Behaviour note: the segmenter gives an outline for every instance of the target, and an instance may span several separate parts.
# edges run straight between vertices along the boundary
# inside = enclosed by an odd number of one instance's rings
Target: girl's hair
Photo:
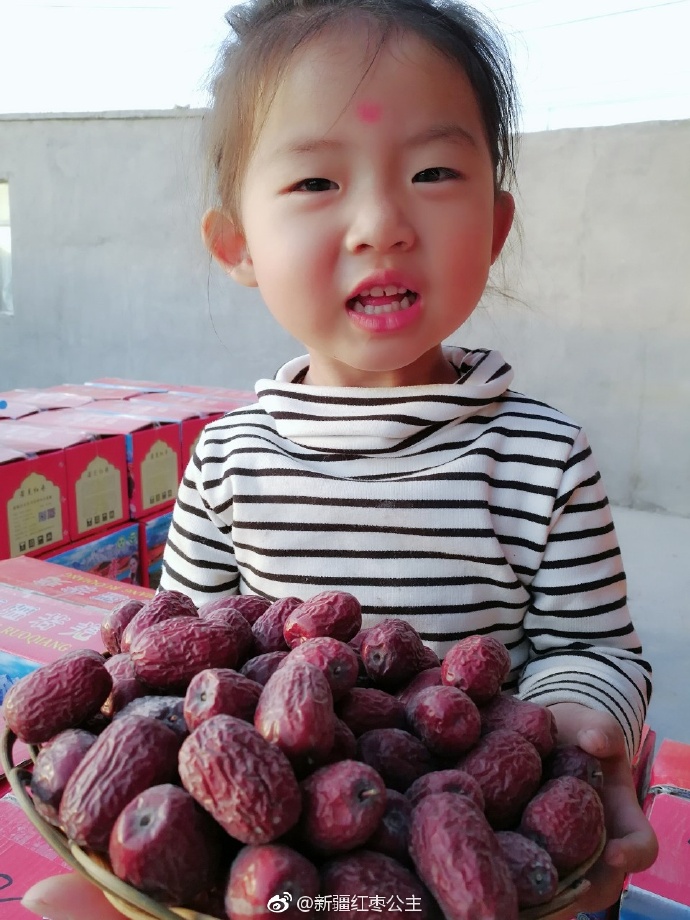
[[[415,33],[464,70],[476,94],[493,163],[496,189],[510,186],[515,177],[518,111],[517,94],[509,52],[501,34],[489,20],[465,3],[452,0],[250,0],[225,14],[232,31],[219,53],[210,83],[213,104],[206,118],[208,155],[217,197],[224,211],[240,227],[240,187],[247,163],[280,81],[295,51],[327,28],[366,23],[379,30],[372,61],[392,31]]]

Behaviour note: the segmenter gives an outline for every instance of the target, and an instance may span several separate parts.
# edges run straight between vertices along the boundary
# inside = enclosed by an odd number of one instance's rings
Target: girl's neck
[[[301,379],[295,381],[306,385],[328,387],[348,387],[391,388],[454,383],[458,377],[457,369],[451,364],[440,347],[437,354],[424,356],[428,360],[415,362],[413,365],[389,370],[373,370],[360,369],[331,362],[322,362],[310,354],[310,363]]]

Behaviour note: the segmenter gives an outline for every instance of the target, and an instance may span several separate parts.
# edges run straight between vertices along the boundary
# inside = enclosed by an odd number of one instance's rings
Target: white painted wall
[[[528,134],[523,138],[518,202],[522,229],[493,279],[514,298],[491,295],[453,340],[464,345],[498,347],[516,369],[515,387],[564,409],[587,427],[613,503],[690,516],[690,227],[690,120]],[[9,178],[12,224],[14,317],[0,316],[0,388],[78,382],[102,375],[142,377],[247,388],[301,349],[270,317],[255,293],[233,285],[206,257],[197,230],[204,203],[201,159],[199,154],[200,114],[180,112],[62,117],[0,117],[0,179]]]

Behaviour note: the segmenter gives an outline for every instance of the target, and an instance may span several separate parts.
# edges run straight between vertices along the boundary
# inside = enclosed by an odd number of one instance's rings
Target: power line
[[[57,9],[80,10],[92,10],[96,11],[105,10],[115,10],[125,12],[143,10],[152,10],[164,12],[176,9],[180,9],[180,3],[168,4],[131,4],[125,5],[109,3],[68,3],[34,2],[28,7],[31,9]],[[18,8],[26,8],[27,4],[21,0],[17,0],[12,4]]]
[[[570,25],[599,20],[621,16],[642,11],[653,10],[659,9],[663,7],[675,6],[684,4],[688,4],[690,0],[667,0],[667,2],[653,4],[635,8],[630,8],[625,10],[595,15],[578,19],[527,27],[524,29],[516,30],[510,34],[533,32]]]
[[[499,7],[493,8],[493,12],[501,12],[535,5],[541,3],[546,2],[546,0],[525,0],[525,2],[521,2],[510,5]]]

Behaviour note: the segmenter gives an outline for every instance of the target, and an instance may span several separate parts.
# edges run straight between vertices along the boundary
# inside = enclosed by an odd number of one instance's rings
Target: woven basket
[[[35,808],[28,789],[31,779],[30,771],[13,765],[12,750],[17,737],[7,728],[1,739],[0,760],[13,792],[23,810],[39,833],[67,864],[101,889],[110,902],[124,915],[132,920],[218,920],[207,915],[189,909],[165,906],[116,877],[112,872],[108,860],[104,856],[82,848],[67,838],[65,834],[42,818]],[[540,906],[521,910],[519,914],[520,920],[546,920],[575,902],[587,885],[583,878],[602,853],[605,843],[605,834],[590,858],[560,882],[556,896],[549,902]],[[39,749],[32,746],[31,753],[35,760]]]

